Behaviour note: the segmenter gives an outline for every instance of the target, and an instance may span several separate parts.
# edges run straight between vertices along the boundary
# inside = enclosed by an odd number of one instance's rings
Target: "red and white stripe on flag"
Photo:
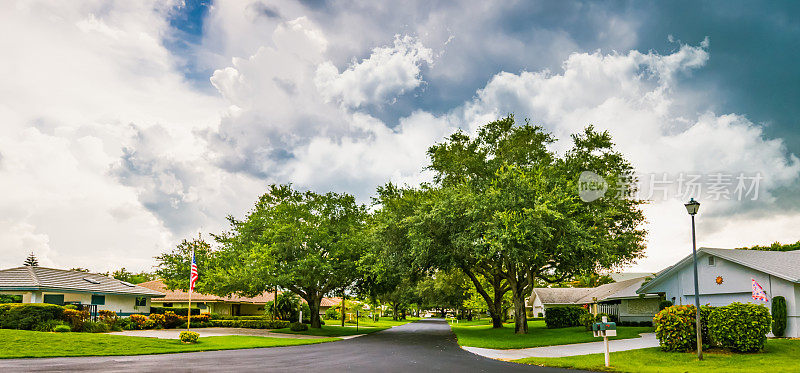
[[[751,278],[752,282],[752,298],[755,300],[759,300],[763,301],[768,302],[767,296],[761,285],[757,283],[755,279]]]
[[[194,291],[195,285],[199,277],[198,270],[195,260],[194,254],[193,252],[192,259],[191,267],[190,280],[190,291]]]

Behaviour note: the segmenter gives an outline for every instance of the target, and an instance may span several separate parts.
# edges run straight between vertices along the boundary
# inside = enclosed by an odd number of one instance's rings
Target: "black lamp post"
[[[685,204],[687,211],[690,214],[692,221],[693,261],[694,261],[694,282],[696,313],[696,326],[697,348],[697,354],[698,360],[703,360],[702,347],[702,339],[701,318],[699,294],[697,262],[696,249],[695,226],[695,216],[699,209],[700,203],[691,198],[689,202]]]

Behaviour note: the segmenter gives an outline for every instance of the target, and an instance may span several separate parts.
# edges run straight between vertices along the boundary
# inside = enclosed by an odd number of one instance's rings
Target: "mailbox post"
[[[592,324],[593,333],[595,337],[603,337],[604,342],[605,358],[605,366],[610,368],[610,355],[608,337],[617,335],[616,324],[613,322],[608,322],[606,316],[602,316],[602,322]]]

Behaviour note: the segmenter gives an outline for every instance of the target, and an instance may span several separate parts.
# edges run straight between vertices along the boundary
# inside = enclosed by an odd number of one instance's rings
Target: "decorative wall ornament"
[[[717,285],[722,285],[724,281],[723,277],[721,276],[717,276],[715,281]]]

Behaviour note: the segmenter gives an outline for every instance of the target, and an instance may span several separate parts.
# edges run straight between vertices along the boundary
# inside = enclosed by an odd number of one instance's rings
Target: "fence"
[[[619,304],[598,304],[598,312],[608,314],[608,315],[619,316]]]

